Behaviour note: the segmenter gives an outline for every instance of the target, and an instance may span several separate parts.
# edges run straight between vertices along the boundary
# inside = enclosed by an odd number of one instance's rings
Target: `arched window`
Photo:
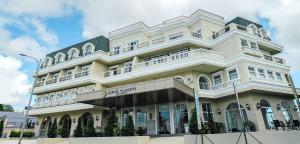
[[[250,28],[252,32],[252,34],[257,35],[258,35],[257,31],[257,27],[253,24],[250,24]]]
[[[55,63],[58,64],[64,62],[65,58],[65,55],[64,54],[60,52],[59,54],[58,52],[55,56]]]
[[[69,50],[68,54],[68,58],[69,60],[76,59],[78,55],[78,53],[79,53],[77,49],[73,48]]]
[[[261,111],[265,125],[266,129],[270,129],[275,125],[273,124],[274,116],[273,111],[271,106],[269,102],[263,99],[260,101]]]
[[[48,57],[47,57],[44,62],[43,65],[43,67],[51,66],[52,64],[52,58]]]
[[[199,88],[205,90],[209,90],[210,88],[210,86],[208,78],[206,76],[202,76],[200,77],[199,78]]]
[[[63,129],[67,131],[69,136],[71,127],[72,122],[71,124],[71,119],[70,115],[65,115],[63,116],[62,116],[58,124],[59,128],[59,129]]]
[[[43,136],[41,137],[47,136],[47,133],[51,123],[52,123],[52,118],[49,116],[45,118],[42,122],[40,127],[40,131],[39,136]]]
[[[86,127],[89,121],[91,121],[93,124],[94,120],[93,115],[91,113],[87,112],[83,114],[80,118],[81,125],[82,127]]]
[[[83,48],[83,55],[86,56],[92,54],[94,51],[94,45],[90,43],[88,43],[84,45]]]
[[[238,105],[238,104],[234,102],[232,103],[231,103],[227,106],[225,114],[226,115],[227,129],[229,131],[233,132],[237,131],[241,131],[243,127],[242,123],[244,118],[244,120],[248,120],[247,115],[245,108],[241,105],[240,106],[240,111]],[[240,112],[241,109],[242,115],[240,113]]]

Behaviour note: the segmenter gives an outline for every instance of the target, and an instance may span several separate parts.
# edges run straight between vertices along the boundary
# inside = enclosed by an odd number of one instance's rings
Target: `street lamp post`
[[[20,135],[18,144],[22,144],[21,143],[22,140],[25,127],[25,124],[26,126],[28,119],[27,121],[28,116],[28,112],[31,106],[31,103],[34,90],[35,85],[37,78],[37,76],[39,69],[41,61],[40,59],[34,58],[34,57],[23,54],[20,54],[21,56],[30,58],[36,61],[36,65],[37,63],[36,67],[34,83],[33,83],[30,95],[30,98],[26,109],[24,110],[26,111],[25,114],[24,122],[23,122]]]

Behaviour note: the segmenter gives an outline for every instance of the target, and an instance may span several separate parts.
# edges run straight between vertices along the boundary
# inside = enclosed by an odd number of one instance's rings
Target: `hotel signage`
[[[104,97],[108,97],[117,96],[131,94],[135,93],[137,90],[136,86],[130,86],[126,87],[118,88],[106,90],[104,92]]]

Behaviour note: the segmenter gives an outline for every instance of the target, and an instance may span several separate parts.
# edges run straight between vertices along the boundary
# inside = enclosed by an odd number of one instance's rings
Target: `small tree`
[[[192,134],[198,134],[198,127],[197,118],[196,109],[195,107],[192,111],[192,115],[189,122],[189,132]]]
[[[74,131],[74,135],[73,133],[74,137],[82,137],[82,132],[83,134],[81,124],[81,117],[80,119],[79,117],[78,122],[76,129]]]
[[[115,130],[118,128],[118,124],[117,123],[118,119],[115,114],[115,110],[111,110],[110,113],[107,124],[104,129],[104,132],[105,136],[114,136],[115,134]]]
[[[49,129],[47,135],[49,138],[53,138],[57,137],[58,132],[57,127],[57,118],[56,120],[55,118],[54,123],[51,124]]]
[[[2,136],[4,125],[4,120],[1,120],[0,123],[0,139]]]
[[[88,119],[87,126],[84,127],[83,132],[84,137],[95,137],[96,135],[96,131],[95,131],[93,119]]]
[[[133,120],[131,115],[130,114],[126,120],[126,123],[124,127],[123,129],[122,127],[122,135],[125,136],[134,136],[134,125]]]

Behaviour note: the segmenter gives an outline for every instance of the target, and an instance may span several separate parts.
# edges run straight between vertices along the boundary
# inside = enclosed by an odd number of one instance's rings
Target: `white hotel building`
[[[35,129],[37,136],[44,136],[47,131],[49,122],[57,119],[59,124],[67,120],[71,129],[71,136],[76,127],[79,118],[93,118],[96,129],[103,129],[106,124],[109,109],[116,108],[120,128],[124,125],[125,120],[129,114],[133,116],[135,127],[142,126],[147,127],[147,134],[151,135],[160,134],[166,132],[173,134],[187,133],[189,120],[192,110],[195,106],[194,101],[194,95],[198,95],[200,99],[202,121],[212,120],[224,124],[224,131],[230,132],[234,130],[242,130],[241,121],[233,87],[233,83],[235,83],[245,118],[254,122],[258,131],[263,131],[274,127],[273,120],[279,120],[284,122],[298,118],[297,109],[292,101],[294,97],[289,83],[286,77],[291,69],[284,60],[275,56],[283,51],[283,46],[275,43],[271,40],[261,25],[245,19],[238,17],[229,22],[225,22],[223,17],[205,11],[199,10],[187,17],[183,16],[164,21],[160,24],[150,27],[141,22],[133,24],[111,32],[106,36],[100,36],[48,54],[43,63],[38,73],[34,93],[37,97],[34,107],[30,111],[30,115],[39,117]],[[163,120],[166,127],[162,126]]]

